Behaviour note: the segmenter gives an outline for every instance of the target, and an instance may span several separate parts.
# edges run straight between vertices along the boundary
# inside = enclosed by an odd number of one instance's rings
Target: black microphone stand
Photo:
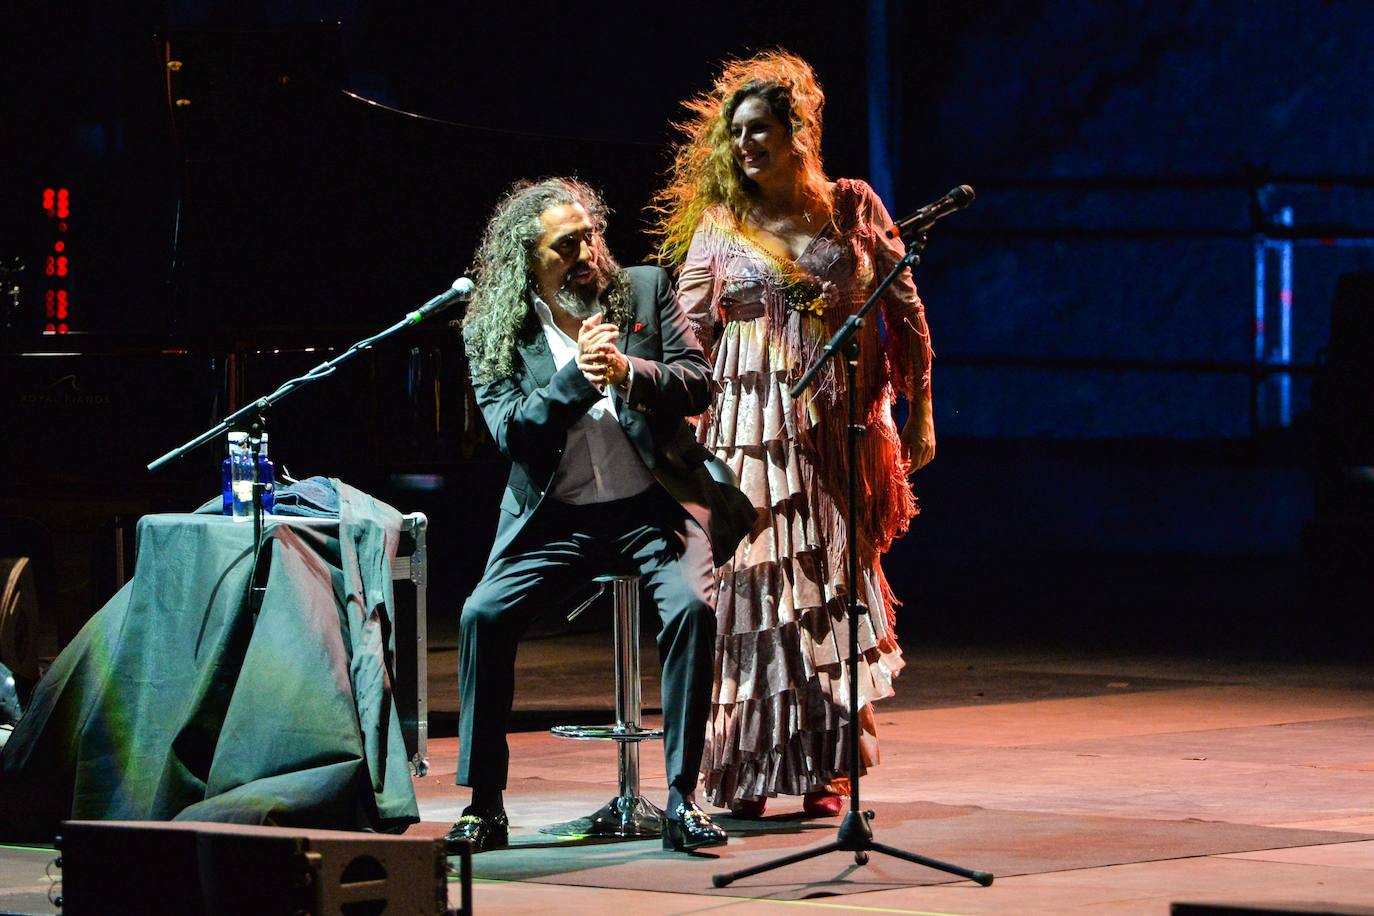
[[[858,421],[855,385],[860,348],[857,336],[866,315],[903,270],[917,266],[926,243],[927,222],[912,235],[906,252],[855,314],[851,315],[826,344],[816,362],[789,391],[794,400],[809,387],[827,361],[843,350],[846,375],[848,433],[847,442],[848,524],[847,567],[848,574],[847,613],[849,628],[848,676],[849,684],[849,728],[847,751],[850,786],[850,808],[838,830],[837,839],[818,847],[732,872],[714,874],[713,885],[721,889],[736,880],[837,851],[853,852],[856,865],[867,864],[869,851],[874,851],[967,878],[987,887],[993,883],[994,875],[912,853],[875,841],[870,821],[875,818],[875,811],[860,809],[860,724],[857,668],[859,661],[857,517],[857,457],[858,437],[867,431]]]
[[[267,482],[260,479],[260,466],[262,439],[266,424],[265,411],[259,410],[254,417],[249,430],[250,458],[252,469],[252,510],[254,537],[253,563],[248,581],[250,606],[254,619],[261,607],[266,583],[258,584],[259,563],[263,541],[264,519],[265,510],[263,505]]]
[[[355,343],[338,356],[281,385],[273,392],[247,404],[204,432],[147,465],[147,469],[152,472],[185,455],[224,432],[249,422],[251,449],[250,455],[253,469],[253,570],[248,580],[250,601],[262,594],[255,585],[263,536],[263,511],[262,502],[267,483],[259,479],[259,459],[266,412],[275,403],[306,384],[332,375],[341,364],[363,350],[371,347],[409,326],[417,323],[437,312],[453,300],[447,297],[441,304],[439,296],[420,309],[407,314],[405,318],[382,331]],[[256,614],[256,602],[253,607]]]

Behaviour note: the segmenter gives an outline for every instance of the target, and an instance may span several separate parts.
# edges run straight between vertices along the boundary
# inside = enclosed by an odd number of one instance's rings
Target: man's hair
[[[722,203],[737,222],[744,220],[758,186],[743,173],[733,156],[731,120],[739,106],[748,98],[759,97],[788,132],[791,146],[799,161],[799,179],[805,202],[829,214],[833,198],[820,156],[824,93],[811,67],[800,56],[774,49],[743,60],[727,60],[711,90],[683,103],[690,116],[676,126],[684,137],[676,146],[667,186],[656,194],[651,210],[656,217],[653,231],[658,240],[658,258],[664,265],[681,264],[701,217],[711,207]]]
[[[473,381],[481,384],[512,373],[517,339],[530,307],[529,296],[534,284],[530,256],[545,230],[540,215],[554,206],[577,204],[584,208],[592,221],[592,267],[600,276],[598,283],[606,321],[620,325],[628,318],[630,303],[629,279],[605,246],[604,235],[609,209],[595,189],[573,178],[553,177],[535,181],[522,180],[514,184],[496,204],[477,249],[472,270],[476,286],[461,326]]]

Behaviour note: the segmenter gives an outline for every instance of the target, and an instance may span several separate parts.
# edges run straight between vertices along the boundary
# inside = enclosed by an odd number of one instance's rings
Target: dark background
[[[4,298],[3,515],[28,518],[53,555],[50,596],[70,632],[113,588],[112,532],[143,512],[193,506],[214,493],[220,448],[206,448],[156,476],[142,466],[339,347],[391,323],[464,272],[488,208],[513,178],[573,172],[603,188],[614,209],[611,242],[626,264],[648,255],[643,209],[660,180],[680,100],[706,87],[721,58],[781,45],[810,60],[827,90],[825,158],[831,176],[870,177],[870,118],[894,138],[888,205],[898,216],[966,181],[979,189],[975,207],[939,226],[917,275],[935,338],[939,458],[916,478],[925,512],[888,558],[906,640],[1087,642],[1211,652],[1367,653],[1371,537],[1368,487],[1342,468],[1374,465],[1368,442],[1374,382],[1324,364],[1339,277],[1373,268],[1370,161],[1374,161],[1374,5],[1361,2],[983,2],[955,3],[718,3],[25,3],[14,8],[0,33],[5,108],[0,143],[0,263],[23,263],[18,306]],[[296,475],[337,475],[431,521],[431,627],[444,629],[482,567],[505,469],[466,410],[457,340],[439,324],[393,340],[283,403],[271,416],[274,455]],[[1254,365],[1255,235],[1293,235],[1291,412],[1278,409],[1280,377]],[[70,188],[70,334],[43,337],[43,260],[54,238],[39,198],[44,187]],[[1368,365],[1371,300],[1351,283],[1344,343],[1350,365]],[[869,12],[885,7],[890,28],[883,107],[871,110]],[[1270,257],[1267,327],[1274,328],[1277,253]],[[1292,230],[1274,224],[1282,206],[1293,207]]]

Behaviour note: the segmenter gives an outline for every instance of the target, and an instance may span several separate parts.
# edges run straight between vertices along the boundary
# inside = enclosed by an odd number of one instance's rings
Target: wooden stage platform
[[[594,633],[529,640],[521,650],[509,807],[513,848],[475,857],[474,910],[499,913],[644,914],[829,912],[844,913],[1038,914],[1089,913],[1164,914],[1179,901],[1253,907],[1257,912],[1374,913],[1374,673],[1367,665],[932,646],[910,648],[896,698],[878,706],[883,761],[862,784],[864,807],[876,810],[875,837],[890,845],[997,874],[990,888],[876,854],[860,868],[843,852],[714,889],[710,876],[831,840],[839,820],[803,820],[794,799],[775,800],[759,822],[720,817],[732,836],[729,846],[696,857],[664,852],[657,840],[622,843],[560,841],[537,828],[590,813],[614,794],[614,749],[601,743],[564,741],[548,735],[550,723],[606,720],[611,705],[608,636]],[[466,799],[452,784],[457,740],[443,735],[453,722],[456,654],[440,632],[430,656],[434,728],[428,776],[415,780],[424,822],[414,832],[443,833]],[[53,913],[44,871],[51,850],[0,848],[0,912]],[[660,803],[665,793],[660,752],[649,743],[642,764],[646,795]],[[645,704],[656,704],[652,647],[645,645]]]

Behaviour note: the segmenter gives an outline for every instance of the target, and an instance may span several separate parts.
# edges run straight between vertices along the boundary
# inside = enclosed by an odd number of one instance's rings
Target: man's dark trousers
[[[661,622],[658,643],[662,672],[665,765],[669,785],[688,795],[695,789],[701,762],[713,678],[715,619],[710,593],[713,583],[711,547],[706,533],[655,483],[645,492],[626,499],[574,506],[547,498],[508,550],[492,561],[462,610],[460,645],[460,744],[457,783],[485,790],[505,789],[509,760],[506,732],[514,695],[514,672],[517,644],[532,619],[540,613],[567,611],[594,575],[610,572],[638,573],[649,603],[657,609]]]

